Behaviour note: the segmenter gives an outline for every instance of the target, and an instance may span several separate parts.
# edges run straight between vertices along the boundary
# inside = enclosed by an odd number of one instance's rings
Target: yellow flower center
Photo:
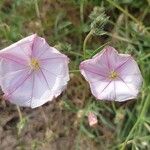
[[[39,59],[33,58],[32,58],[30,62],[30,65],[33,70],[39,70],[40,68],[40,64],[38,60]]]
[[[115,71],[111,71],[109,75],[109,78],[112,80],[116,79],[118,77],[118,73]]]

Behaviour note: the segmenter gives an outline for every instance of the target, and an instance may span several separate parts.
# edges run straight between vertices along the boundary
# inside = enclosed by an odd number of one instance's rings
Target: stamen
[[[109,78],[112,80],[116,79],[118,77],[118,73],[115,71],[111,71],[109,75]]]
[[[33,58],[32,58],[30,62],[30,65],[33,70],[39,70],[40,68],[40,64],[38,60],[39,59]]]

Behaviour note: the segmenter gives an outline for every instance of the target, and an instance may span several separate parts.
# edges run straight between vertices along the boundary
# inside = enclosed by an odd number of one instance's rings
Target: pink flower
[[[69,59],[53,47],[50,47],[43,38],[39,37],[35,34],[25,38],[10,46],[0,51],[0,84],[2,89],[4,93],[4,97],[10,101],[10,102],[20,106],[32,107],[33,108],[40,106],[58,96],[63,91],[66,86],[69,79],[68,69],[68,65]]]
[[[136,98],[142,83],[142,77],[138,66],[134,59],[129,55],[127,54],[118,54],[118,52],[112,47],[105,47],[103,51],[99,53],[91,59],[83,61],[80,65],[80,70],[82,74],[88,82],[89,82],[92,94],[98,99],[104,100],[108,100],[123,101]]]
[[[88,121],[90,126],[93,126],[97,124],[98,122],[97,117],[93,112],[89,112],[88,115]]]

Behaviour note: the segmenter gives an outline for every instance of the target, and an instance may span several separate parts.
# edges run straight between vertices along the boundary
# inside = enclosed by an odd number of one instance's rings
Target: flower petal
[[[32,35],[27,37],[13,44],[6,48],[4,48],[4,49],[0,51],[0,56],[4,53],[5,55],[5,53],[10,55],[15,56],[19,58],[24,60],[28,60],[31,55],[32,49],[32,47],[33,41],[36,35],[34,34]]]
[[[130,88],[132,92],[135,91],[135,92],[134,96],[135,94],[135,98],[138,93],[138,91],[139,91],[142,84],[142,80],[143,80],[141,73],[137,64],[134,60],[133,58],[129,58],[131,59],[125,63],[120,67],[117,70],[119,74],[122,81],[129,87],[130,87]]]
[[[6,98],[11,102],[20,106],[25,106],[34,108],[42,105],[48,101],[51,101],[53,98],[58,96],[63,91],[66,86],[69,79],[69,74],[68,67],[69,59],[54,48],[49,46],[44,39],[35,35],[33,35],[23,39],[16,43],[0,51],[0,82],[1,86]],[[31,66],[33,61],[33,65],[37,65],[33,60],[37,60],[38,66],[39,67]]]
[[[27,81],[30,77],[32,74],[30,73],[32,72],[27,69],[22,69],[24,70],[15,71],[7,74],[5,77],[1,78],[1,83],[0,81],[2,89],[5,92],[4,97],[13,103],[18,104],[16,105],[20,105],[20,103],[18,103],[18,94],[20,98],[19,98],[21,102],[22,103],[27,96],[25,95],[29,95],[28,92],[29,94],[31,90],[27,90],[30,89],[30,85],[33,83],[30,81],[27,82]],[[25,89],[26,83],[27,83],[28,87],[26,88]],[[22,92],[21,91],[20,89],[21,89],[24,88]],[[21,104],[24,105],[24,104],[25,103]],[[20,95],[22,94],[23,96]],[[20,92],[18,92],[19,90]]]
[[[120,66],[127,61],[128,61],[128,58],[129,60],[131,56],[127,54],[119,54],[117,51],[117,50],[110,46],[106,46],[108,47],[105,47],[102,53],[103,53],[103,57],[107,60],[108,65],[110,69],[110,70],[114,70],[118,67]]]
[[[136,98],[138,93],[138,91],[133,88],[135,87],[133,87],[131,83],[131,85],[127,84],[123,81],[118,81],[120,80],[116,81],[115,80],[116,94],[116,99],[115,100],[120,102]]]
[[[139,69],[137,64],[131,56],[127,54],[118,54],[118,53],[114,48],[109,46],[109,47],[104,48],[104,50],[96,55],[91,59],[81,62],[80,66],[80,70],[82,74],[88,82],[89,82],[92,94],[97,98],[103,100],[109,100],[124,101],[130,99],[136,98],[142,83],[142,76]],[[113,70],[116,74],[116,77],[110,78],[110,74]]]
[[[53,54],[55,58],[55,54],[60,54],[62,56],[64,55],[62,54],[57,50],[53,47],[49,46],[45,39],[40,37],[36,36],[34,39],[32,50],[33,50],[32,52],[32,56],[38,58],[44,59],[48,57],[49,58],[53,57]]]
[[[92,89],[92,92],[95,97],[101,100],[115,100],[115,95],[116,95],[114,87],[114,81],[109,81],[111,82],[97,82]]]

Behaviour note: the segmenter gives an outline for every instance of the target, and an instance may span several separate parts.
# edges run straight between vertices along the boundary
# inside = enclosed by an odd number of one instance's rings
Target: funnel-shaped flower
[[[61,94],[65,87],[69,79],[68,68],[68,63],[69,61],[67,57],[59,52],[54,47],[50,47],[43,38],[39,37],[35,34],[21,40],[14,44],[0,51],[0,85],[4,93],[4,97],[12,103],[22,106],[30,107],[34,108],[42,105],[48,101],[51,101],[55,97]]]
[[[112,47],[105,47],[103,51],[99,53],[91,59],[83,61],[80,65],[80,70],[82,74],[89,83],[93,95],[98,99],[104,100],[108,100],[123,101],[136,98],[142,83],[142,77],[138,66],[134,59],[129,55],[127,54],[118,54],[118,52]]]

